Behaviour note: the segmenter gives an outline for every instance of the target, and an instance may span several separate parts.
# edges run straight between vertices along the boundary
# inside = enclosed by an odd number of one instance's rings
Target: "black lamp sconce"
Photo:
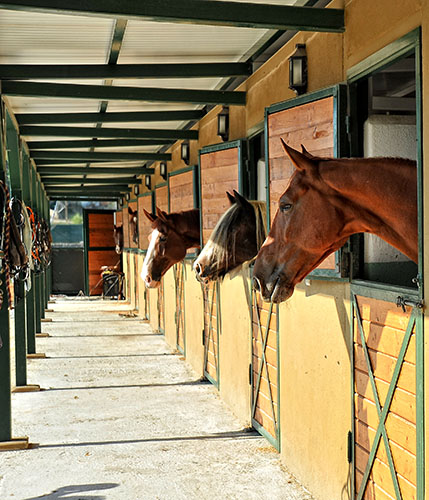
[[[189,165],[190,159],[190,146],[189,141],[185,141],[181,143],[181,158],[183,162],[187,165]]]
[[[160,173],[161,177],[165,180],[167,179],[167,163],[165,162],[161,162],[160,165]]]
[[[137,196],[139,193],[139,185],[134,185],[134,194]]]
[[[229,137],[229,107],[224,106],[217,116],[218,121],[217,122],[217,134],[221,137],[223,141],[228,141]]]
[[[124,205],[124,201],[122,197],[119,199],[119,205],[122,207]]]
[[[145,185],[148,190],[152,189],[151,188],[151,177],[148,173],[146,176],[145,174]]]
[[[125,194],[127,195],[125,196],[127,201],[131,200],[130,199],[130,193],[129,192]]]
[[[307,63],[306,44],[296,44],[296,49],[294,53],[290,56],[289,61],[289,88],[295,91],[297,95],[301,95],[307,91]]]

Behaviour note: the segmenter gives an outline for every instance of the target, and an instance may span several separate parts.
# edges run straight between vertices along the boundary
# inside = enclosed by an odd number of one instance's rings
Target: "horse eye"
[[[284,213],[288,211],[292,208],[292,204],[286,203],[279,205],[280,212]]]
[[[167,237],[162,235],[159,237],[159,241],[162,242],[163,242],[167,241]]]

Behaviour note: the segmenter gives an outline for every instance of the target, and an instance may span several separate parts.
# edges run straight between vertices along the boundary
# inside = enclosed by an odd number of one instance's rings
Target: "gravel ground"
[[[263,437],[244,429],[219,398],[215,389],[208,383],[199,381],[191,368],[165,344],[163,336],[153,333],[149,325],[139,319],[119,316],[128,310],[125,304],[109,301],[59,299],[51,306],[55,311],[45,315],[54,319],[52,323],[43,323],[43,330],[52,337],[37,339],[38,352],[45,352],[48,359],[30,360],[28,383],[38,384],[45,390],[35,393],[22,393],[13,395],[14,436],[28,435],[33,448],[26,451],[0,452],[0,499],[31,500],[39,499],[110,500],[175,499],[308,500],[312,498],[281,465],[279,455]]]

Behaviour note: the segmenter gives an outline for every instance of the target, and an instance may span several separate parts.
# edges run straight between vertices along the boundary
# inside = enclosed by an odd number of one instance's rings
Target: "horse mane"
[[[237,202],[228,208],[219,220],[214,228],[208,241],[207,246],[211,247],[218,270],[222,264],[229,261],[231,256],[235,260],[235,234],[230,231],[231,227],[235,224],[240,221],[239,215],[240,206]],[[257,250],[261,247],[267,236],[266,206],[266,202],[262,201],[248,200],[254,209],[256,224],[256,236]],[[231,243],[232,238],[232,256],[228,243]]]

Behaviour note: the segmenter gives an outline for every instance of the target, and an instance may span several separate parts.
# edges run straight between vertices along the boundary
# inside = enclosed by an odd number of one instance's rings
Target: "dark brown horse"
[[[226,193],[231,205],[219,220],[206,244],[194,264],[194,269],[199,280],[204,283],[222,278],[229,272],[240,267],[244,263],[253,259],[256,255],[267,235],[266,220],[266,203],[258,201],[249,201],[234,190],[233,195]]]
[[[137,210],[133,211],[130,206],[128,206],[129,220],[130,234],[132,238],[132,241],[136,244],[138,244],[138,212]]]
[[[155,216],[144,210],[145,215],[152,222],[152,231],[149,237],[150,241],[142,268],[141,277],[148,288],[155,288],[159,286],[162,278],[170,267],[184,259],[186,255],[187,250],[191,248],[196,248],[200,246],[200,229],[199,210],[197,209],[168,214],[156,207],[157,215]]]
[[[115,246],[115,250],[117,254],[121,254],[123,250],[123,227],[114,225],[113,238],[114,236]]]
[[[278,208],[270,232],[257,257],[254,269],[254,286],[261,291],[263,298],[277,303],[286,300],[292,295],[295,285],[301,281],[329,255],[344,245],[351,234],[366,232],[375,234],[417,263],[418,255],[417,204],[417,177],[416,162],[404,159],[380,158],[354,159],[334,159],[318,158],[292,149],[282,141],[284,149],[296,168],[287,188],[280,198]]]

